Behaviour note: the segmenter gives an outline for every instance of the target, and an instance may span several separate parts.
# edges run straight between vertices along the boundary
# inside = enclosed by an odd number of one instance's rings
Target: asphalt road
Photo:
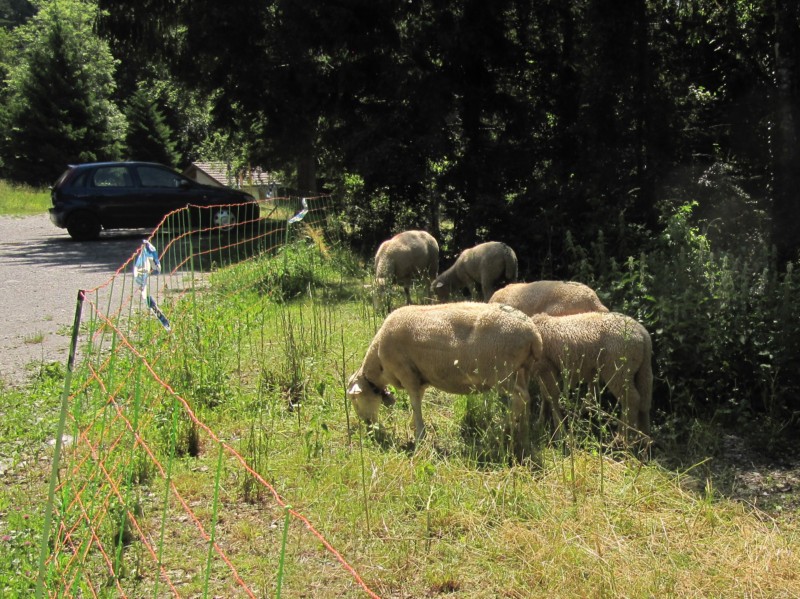
[[[99,241],[74,242],[67,233],[51,224],[47,214],[28,217],[0,217],[0,289],[6,308],[0,329],[0,381],[12,385],[23,384],[39,364],[56,361],[66,364],[79,289],[93,289],[104,284],[134,255],[150,231],[134,230],[103,232]]]

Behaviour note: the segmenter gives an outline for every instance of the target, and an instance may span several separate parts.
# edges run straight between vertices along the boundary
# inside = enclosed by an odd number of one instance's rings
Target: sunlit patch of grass
[[[49,472],[50,444],[58,415],[59,395],[62,382],[61,374],[56,368],[44,369],[28,389],[5,388],[0,384],[0,492],[0,565],[0,595],[12,597],[32,596],[37,575],[38,555]]]
[[[0,215],[20,216],[38,214],[46,212],[51,207],[50,190],[46,189],[33,188],[28,186],[14,184],[0,180]]]
[[[223,335],[205,334],[196,339],[206,359],[239,364],[250,373],[236,376],[250,387],[234,394],[228,384],[220,388],[228,399],[203,415],[221,438],[233,440],[233,445],[280,496],[322,532],[378,595],[427,596],[445,594],[478,597],[527,597],[534,591],[552,597],[776,594],[800,587],[800,556],[792,548],[800,533],[794,525],[779,527],[741,505],[719,498],[711,487],[699,494],[684,491],[681,475],[661,468],[657,462],[644,464],[628,454],[600,450],[588,440],[575,439],[567,451],[542,448],[535,464],[512,466],[502,450],[492,450],[502,439],[505,408],[497,397],[456,397],[431,389],[423,408],[429,436],[415,452],[408,450],[412,432],[408,402],[402,391],[397,405],[381,413],[386,435],[379,444],[347,408],[343,382],[357,367],[379,321],[369,316],[371,301],[318,299],[311,290],[292,302],[273,302],[253,286],[239,291],[228,309],[211,294],[199,311],[227,327]],[[269,490],[227,456],[220,484],[224,507],[219,542],[236,553],[238,568],[266,594],[273,594],[284,514]],[[358,597],[362,594],[299,521],[292,518],[281,591],[290,595]],[[175,480],[204,522],[210,521],[218,447],[204,439],[198,458],[186,460]],[[180,546],[194,547],[199,560],[204,549],[189,537]],[[286,284],[280,270],[274,280]]]
[[[279,565],[285,563],[280,582],[284,597],[363,597],[363,590],[306,524],[306,518],[379,596],[559,597],[608,596],[791,596],[800,594],[797,522],[775,523],[756,511],[718,496],[711,481],[695,493],[685,490],[683,474],[595,445],[578,426],[563,447],[540,446],[534,463],[512,464],[502,449],[506,407],[494,395],[457,397],[431,389],[423,406],[429,436],[415,448],[407,397],[400,389],[395,407],[381,410],[384,436],[371,435],[356,418],[345,396],[345,380],[359,365],[380,321],[368,296],[351,291],[362,282],[356,273],[338,274],[328,267],[305,268],[328,259],[314,240],[302,240],[292,251],[238,267],[248,284],[226,268],[213,278],[216,286],[170,305],[175,327],[167,342],[156,322],[140,330],[139,349],[213,434],[195,424],[182,403],[156,385],[150,373],[117,356],[118,363],[97,375],[105,382],[113,379],[113,398],[140,418],[133,455],[146,443],[161,464],[128,486],[145,537],[163,545],[163,567],[181,595],[241,596],[230,568],[210,550],[210,535],[256,596],[276,596]],[[120,584],[130,596],[153,596],[158,579],[156,565],[136,538],[122,546]],[[100,417],[112,419],[110,384],[96,392],[81,390],[100,447],[117,438]],[[107,472],[139,470],[137,462],[113,462],[126,454],[122,441],[108,456]],[[85,576],[105,580],[107,564],[86,562]],[[341,293],[317,288],[321,274],[325,285],[337,284]],[[17,419],[16,432],[25,440],[30,433]],[[118,422],[121,440],[134,437]],[[286,503],[297,513],[286,520]]]

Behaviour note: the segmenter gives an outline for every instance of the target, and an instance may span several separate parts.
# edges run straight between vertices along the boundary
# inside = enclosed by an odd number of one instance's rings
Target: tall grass
[[[528,597],[623,596],[800,596],[800,526],[793,518],[777,521],[717,493],[713,478],[695,480],[691,472],[663,467],[663,452],[648,464],[603,446],[575,409],[564,446],[537,445],[537,461],[513,466],[503,448],[505,405],[494,394],[458,397],[430,389],[424,406],[428,435],[413,451],[409,404],[402,391],[395,407],[381,411],[385,434],[377,437],[352,415],[345,396],[345,381],[360,363],[380,321],[364,284],[369,276],[308,233],[279,252],[214,272],[208,287],[165,304],[174,327],[168,336],[154,319],[144,317],[133,331],[137,350],[171,387],[164,388],[116,338],[95,341],[83,382],[76,391],[72,424],[102,459],[103,473],[122,473],[125,484],[118,496],[109,491],[92,458],[65,465],[61,499],[66,506],[79,498],[83,510],[69,529],[69,544],[77,546],[88,523],[93,539],[111,539],[115,563],[114,576],[89,542],[74,561],[64,555],[54,562],[77,580],[100,582],[104,593],[148,597],[165,590],[155,563],[130,525],[134,517],[147,539],[157,540],[156,555],[182,596],[235,596],[231,574],[174,499],[173,488],[183,498],[258,596],[361,597],[365,594],[322,546],[259,481],[264,480],[316,527],[380,596]],[[28,596],[31,587],[25,547],[0,543],[0,565],[7,556],[23,565],[5,579],[12,595]],[[0,512],[12,505],[38,505],[42,483],[35,475],[1,494]],[[0,536],[17,534],[19,521],[0,521]],[[153,453],[167,474],[139,464]],[[236,449],[252,470],[245,470],[220,444]],[[23,438],[35,429],[18,420],[13,430]],[[208,428],[197,427],[173,389]],[[114,415],[126,409],[136,434]],[[75,594],[98,590],[78,583],[72,588]]]
[[[45,212],[51,207],[50,192],[48,189],[38,189],[23,185],[18,185],[0,180],[0,215],[19,216],[39,214]]]

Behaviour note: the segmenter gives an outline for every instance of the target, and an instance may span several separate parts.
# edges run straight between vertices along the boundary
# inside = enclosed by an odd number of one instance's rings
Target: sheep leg
[[[639,430],[645,435],[650,436],[650,406],[645,406],[642,401],[639,408],[639,415],[638,422]]]
[[[650,414],[652,402],[652,393],[650,390],[652,387],[652,383],[642,384],[640,380],[641,371],[639,376],[637,374],[637,384],[636,388],[639,393],[640,399],[638,421],[639,430],[645,435],[650,436]]]
[[[424,393],[424,389],[414,388],[416,389],[408,389],[409,397],[412,409],[412,415],[415,433],[415,440],[417,447],[425,436],[426,431],[424,422],[422,416],[422,398]]]
[[[480,289],[482,293],[483,301],[487,303],[495,291],[493,283],[493,278],[487,275],[482,275],[480,285]]]
[[[638,430],[641,400],[640,394],[634,385],[631,377],[627,371],[617,372],[617,376],[608,381],[608,388],[617,399],[621,406],[623,430],[621,434],[623,441],[627,444],[631,443],[634,437],[639,435],[641,431]],[[624,372],[626,376],[621,376]]]
[[[638,391],[631,385],[627,392],[626,411],[624,419],[626,427],[626,441],[631,442],[641,434],[638,428],[639,423],[640,403],[641,403]]]
[[[524,451],[528,444],[529,439],[528,414],[528,408],[530,404],[530,396],[528,390],[528,378],[522,373],[517,373],[516,378],[517,378],[512,397],[512,409],[511,413],[512,419],[511,425],[512,437],[512,447],[517,458],[521,460],[524,456]]]
[[[412,303],[411,299],[410,290],[409,286],[404,286],[404,290],[406,299],[406,305],[410,305]]]
[[[542,419],[545,415],[546,408],[549,408],[555,428],[553,438],[560,438],[563,422],[563,417],[559,405],[560,390],[555,375],[549,371],[543,373],[538,377],[539,381],[540,393],[542,397],[542,406],[540,410],[540,419]],[[540,420],[539,427],[544,427],[544,422]]]

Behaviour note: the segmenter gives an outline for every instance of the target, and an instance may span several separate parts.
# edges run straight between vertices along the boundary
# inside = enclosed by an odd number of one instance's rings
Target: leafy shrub
[[[695,203],[680,206],[665,218],[664,230],[639,257],[630,257],[622,264],[605,256],[602,237],[589,249],[572,247],[575,277],[595,286],[601,298],[611,309],[636,317],[647,327],[653,338],[656,370],[655,405],[659,410],[683,416],[714,417],[730,423],[747,423],[756,415],[762,415],[777,423],[786,423],[796,419],[799,407],[797,397],[799,380],[794,365],[800,358],[800,316],[792,306],[800,288],[791,263],[784,273],[778,271],[765,244],[744,248],[739,256],[731,251],[715,252],[708,237],[701,232],[694,216]]]

